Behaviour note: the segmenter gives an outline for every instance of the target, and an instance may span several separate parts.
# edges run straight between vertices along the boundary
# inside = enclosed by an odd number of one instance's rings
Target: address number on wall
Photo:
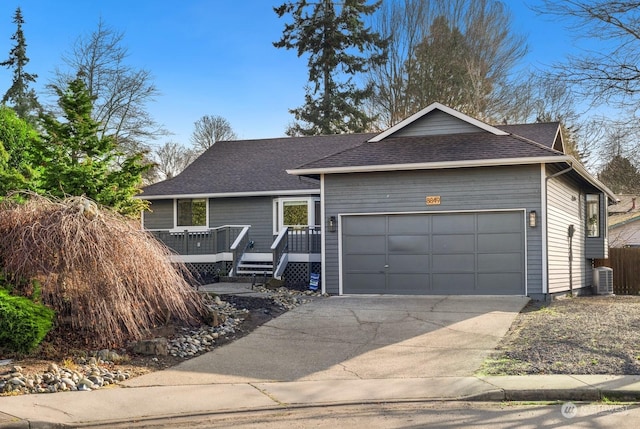
[[[439,196],[427,196],[426,199],[426,204],[429,205],[440,205],[441,201],[441,197]]]

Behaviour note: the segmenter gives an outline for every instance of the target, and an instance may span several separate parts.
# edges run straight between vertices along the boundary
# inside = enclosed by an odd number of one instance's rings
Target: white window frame
[[[307,218],[308,226],[312,227],[321,225],[321,219],[315,219],[315,202],[320,203],[320,197],[281,197],[273,199],[273,234],[277,235],[284,226],[283,224],[284,206],[286,202],[306,202],[307,206],[308,220]]]
[[[600,194],[591,193],[586,195],[585,199],[586,203],[585,214],[586,212],[586,218],[587,238],[601,238],[602,234],[601,233],[602,228],[601,227],[602,219],[601,214],[601,210],[602,198]],[[589,216],[589,206],[596,206],[596,212]],[[591,225],[593,221],[593,226]]]
[[[174,198],[173,202],[174,204],[173,210],[174,212],[174,226],[173,231],[180,232],[185,230],[192,231],[205,231],[209,229],[209,216],[210,202],[209,198]],[[206,214],[205,225],[184,225],[178,226],[178,200],[180,199],[201,200],[205,200]]]

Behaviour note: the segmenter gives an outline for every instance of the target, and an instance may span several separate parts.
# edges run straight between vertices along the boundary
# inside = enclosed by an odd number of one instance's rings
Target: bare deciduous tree
[[[163,180],[173,178],[185,169],[197,156],[196,151],[188,148],[174,141],[167,141],[161,146],[153,150],[154,171],[155,175],[158,180]]]
[[[582,39],[591,41],[598,40],[598,50],[584,49],[569,57],[566,63],[556,65],[557,77],[581,90],[581,94],[595,103],[603,102],[636,107],[640,104],[638,97],[640,93],[640,28],[638,24],[640,1],[592,0],[542,0],[541,5],[533,9],[540,13],[553,15],[567,20],[567,24],[578,41]]]
[[[237,139],[237,136],[233,130],[228,120],[220,116],[209,115],[205,115],[195,122],[195,128],[191,137],[191,141],[195,149],[201,153],[209,148],[218,141],[227,140],[233,140]]]
[[[370,78],[376,90],[375,106],[379,108],[378,112],[382,126],[390,126],[425,106],[417,106],[407,103],[407,91],[420,86],[425,77],[414,73],[419,67],[416,49],[430,35],[433,24],[439,17],[447,22],[451,31],[459,31],[463,36],[467,54],[464,58],[454,55],[449,55],[448,60],[464,64],[466,74],[465,83],[472,95],[467,99],[473,100],[461,109],[464,113],[491,119],[500,111],[503,101],[499,96],[505,93],[500,89],[508,84],[510,70],[527,51],[525,39],[512,32],[509,12],[502,2],[491,0],[406,0],[402,2],[390,2],[386,3],[376,23],[377,32],[390,40],[387,63],[372,70]],[[422,100],[423,105],[448,97],[445,93],[459,90],[436,82],[435,86],[441,88],[443,94],[429,101]],[[447,61],[447,55],[440,55],[440,61]],[[440,64],[440,68],[447,68],[450,64]]]
[[[123,46],[124,34],[108,27],[101,19],[95,31],[89,35],[78,38],[70,50],[63,57],[64,63],[68,66],[68,70],[57,69],[51,87],[63,88],[79,75],[85,83],[94,100],[93,119],[103,125],[100,130],[101,136],[110,135],[114,137],[119,147],[129,153],[148,148],[147,142],[167,133],[152,118],[147,109],[147,104],[160,94],[153,82],[151,73],[147,70],[135,68],[127,64],[128,50]]]

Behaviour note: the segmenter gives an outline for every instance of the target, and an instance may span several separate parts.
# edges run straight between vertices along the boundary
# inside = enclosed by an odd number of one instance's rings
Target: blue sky
[[[280,137],[293,119],[287,110],[302,105],[307,74],[306,59],[297,57],[295,52],[274,48],[272,43],[280,38],[285,20],[277,18],[272,9],[284,0],[127,0],[3,0],[0,5],[0,60],[5,60],[13,43],[10,39],[16,28],[12,21],[16,7],[21,6],[25,22],[23,29],[28,46],[27,53],[30,60],[26,71],[38,74],[37,91],[49,81],[55,68],[63,65],[61,58],[71,47],[76,39],[95,30],[100,17],[109,26],[126,34],[123,44],[129,51],[129,65],[150,70],[161,95],[148,108],[152,116],[174,134],[156,141],[161,143],[170,139],[188,145],[194,122],[204,115],[218,115],[228,119],[240,139]],[[513,29],[527,36],[531,52],[522,65],[540,67],[562,59],[566,53],[574,49],[568,33],[561,24],[537,16],[525,5],[535,4],[537,0],[511,0],[507,3],[514,17]],[[10,86],[12,71],[0,68],[0,94]]]

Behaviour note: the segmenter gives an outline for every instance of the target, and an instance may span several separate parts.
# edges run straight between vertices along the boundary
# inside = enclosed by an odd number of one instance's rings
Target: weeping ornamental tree
[[[309,83],[306,89],[305,104],[298,108],[290,110],[297,122],[287,129],[287,135],[308,135],[335,134],[367,131],[373,120],[362,110],[362,104],[372,95],[372,85],[359,88],[354,81],[355,76],[368,70],[371,65],[384,63],[386,42],[376,33],[365,27],[363,17],[373,14],[380,6],[381,0],[367,6],[367,0],[345,0],[341,2],[330,0],[309,1],[300,0],[296,2],[287,2],[274,9],[279,18],[290,13],[294,21],[285,25],[282,38],[273,45],[278,48],[295,49],[299,57],[308,54]]]
[[[40,188],[51,195],[59,197],[72,196],[85,196],[103,205],[111,207],[122,214],[137,215],[144,206],[143,202],[132,197],[139,193],[142,180],[142,173],[150,169],[152,165],[143,163],[143,153],[125,155],[119,150],[114,138],[101,134],[100,124],[92,119],[92,98],[82,78],[75,78],[66,89],[56,88],[63,121],[52,115],[43,115],[43,126],[45,133],[38,148],[39,163],[43,166],[40,178]]]

